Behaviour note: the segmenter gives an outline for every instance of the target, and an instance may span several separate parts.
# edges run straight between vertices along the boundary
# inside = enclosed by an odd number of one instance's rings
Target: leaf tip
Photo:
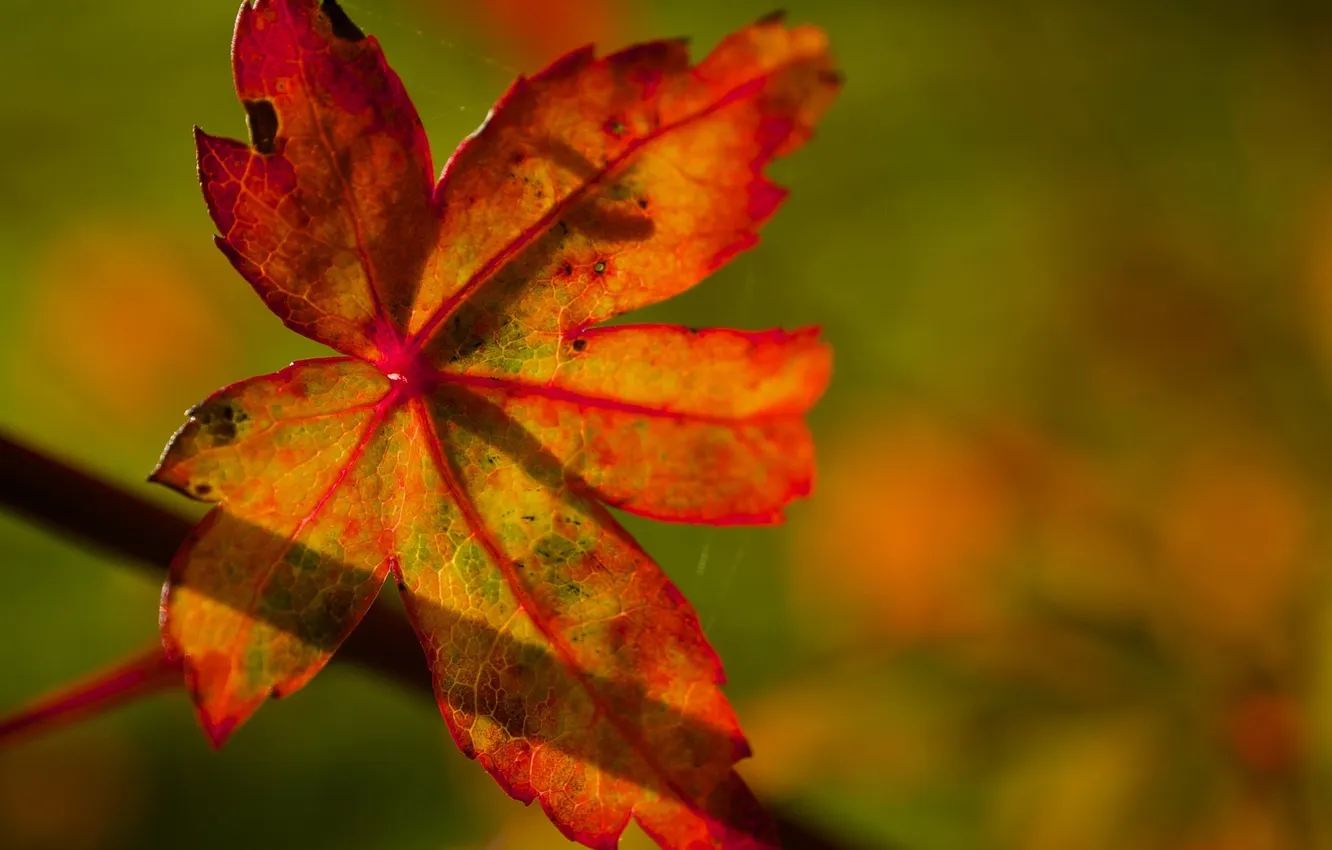
[[[747,738],[742,734],[737,733],[733,738],[734,752],[736,761],[747,759],[753,757],[753,750]]]
[[[546,67],[529,78],[519,78],[514,85],[515,89],[532,82],[548,81],[571,75],[577,70],[594,61],[596,56],[595,45],[589,43],[570,51],[552,62]]]
[[[353,43],[364,40],[367,36],[361,28],[353,22],[339,3],[335,0],[321,0],[320,10],[329,22],[334,36]]]
[[[201,715],[201,724],[211,747],[215,750],[220,750],[238,725],[234,718],[224,718],[214,721]]]
[[[821,82],[830,87],[835,89],[839,89],[845,85],[846,77],[842,71],[835,69],[828,69],[821,72],[820,77]]]
[[[210,148],[211,138],[201,126],[196,124],[192,129],[192,134],[195,146],[196,164],[201,180],[203,177],[203,160]]]

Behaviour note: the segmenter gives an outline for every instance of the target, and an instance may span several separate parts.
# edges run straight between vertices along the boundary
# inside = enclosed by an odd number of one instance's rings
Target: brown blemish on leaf
[[[277,113],[270,100],[249,100],[242,102],[246,113],[251,146],[260,154],[267,155],[274,153],[279,123]]]
[[[351,42],[360,42],[366,37],[364,33],[349,17],[336,0],[321,0],[321,10],[328,19],[332,27],[332,32],[336,37]]]
[[[216,445],[225,445],[235,440],[238,435],[238,425],[247,421],[249,416],[229,399],[206,402],[192,410],[190,414]]]

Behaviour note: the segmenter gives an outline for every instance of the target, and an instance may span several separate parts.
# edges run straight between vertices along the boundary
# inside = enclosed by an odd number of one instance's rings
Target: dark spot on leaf
[[[406,592],[407,588],[406,583],[399,578],[396,582],[397,589],[401,592]]]
[[[220,421],[241,423],[247,421],[249,417],[247,413],[228,399],[208,400],[188,411],[187,415],[206,426]]]
[[[365,34],[348,16],[336,0],[321,0],[321,10],[331,23],[333,35],[341,39],[352,42],[359,42],[365,38]]]
[[[270,690],[269,697],[272,700],[280,700],[283,695],[280,690],[276,686]]]
[[[606,270],[607,266],[604,261],[598,261],[593,267],[594,272],[598,274],[604,274]]]
[[[845,77],[841,72],[834,70],[825,70],[820,73],[819,78],[822,83],[833,86],[841,86],[845,81]]]
[[[559,226],[563,235],[567,235],[569,232],[569,227],[567,223],[563,220],[559,220],[558,223]]]
[[[625,125],[617,118],[611,118],[606,121],[604,125],[605,131],[611,135],[617,137],[623,134],[625,130]]]
[[[579,352],[583,351],[587,348],[587,343],[586,339],[580,338],[574,340],[572,344],[573,350]]]
[[[215,445],[225,445],[236,439],[238,432],[237,425],[248,420],[249,416],[229,399],[207,401],[192,409],[188,415],[199,423],[206,435],[210,437]]]
[[[648,208],[649,203],[647,198],[638,198],[636,202],[639,208],[645,210]]]
[[[523,521],[531,522],[535,520],[535,515],[525,515],[521,517]]]
[[[579,550],[568,540],[558,535],[548,534],[535,542],[531,550],[545,563],[552,566],[562,565],[577,557]]]
[[[573,271],[573,267],[570,263],[566,262],[561,268],[561,273],[566,276],[571,275]]]
[[[688,333],[692,335],[696,335],[700,332],[699,328],[690,326],[685,328]]]
[[[520,569],[520,570],[525,568],[523,563],[519,561],[513,561],[513,565],[516,569]]]
[[[272,154],[275,150],[275,142],[278,131],[278,116],[272,103],[267,100],[249,100],[242,102],[246,113],[251,146],[259,153],[265,155]]]
[[[212,492],[212,486],[206,483],[202,483],[194,485],[193,490],[194,494],[198,496],[206,496]]]

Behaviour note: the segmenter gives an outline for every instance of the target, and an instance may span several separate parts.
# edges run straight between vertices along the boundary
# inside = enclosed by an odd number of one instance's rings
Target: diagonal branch
[[[193,524],[180,515],[22,445],[0,431],[0,506],[63,535],[71,535],[82,543],[129,560],[137,566],[152,569],[158,578],[163,578],[171,561]],[[336,660],[354,663],[434,699],[429,673],[420,659],[420,649],[414,633],[403,616],[385,606],[375,606],[340,649]]]
[[[68,535],[89,546],[126,559],[163,578],[171,560],[193,525],[189,520],[118,487],[25,446],[0,431],[0,506],[62,535]],[[414,632],[402,612],[380,604],[373,607],[335,655],[334,662],[349,662],[386,678],[434,702],[433,687]],[[855,846],[821,833],[817,828],[780,810],[772,812],[786,850],[855,850]]]

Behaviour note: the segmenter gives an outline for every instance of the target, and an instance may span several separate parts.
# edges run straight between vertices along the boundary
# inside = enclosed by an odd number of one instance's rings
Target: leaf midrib
[[[585,670],[576,660],[569,645],[548,626],[542,610],[491,537],[488,526],[483,522],[470,495],[458,479],[444,451],[443,440],[422,400],[418,398],[411,401],[432,459],[449,495],[458,507],[472,534],[480,544],[495,568],[499,570],[516,601],[551,647],[570,675],[588,695],[599,715],[606,718],[620,736],[643,762],[684,805],[706,818],[711,818],[654,757],[648,745],[612,711],[597,688],[589,681]]]
[[[732,105],[757,92],[778,71],[789,67],[802,57],[797,57],[766,73],[750,79],[734,87],[711,104],[674,122],[656,128],[644,136],[629,143],[623,151],[554,205],[536,222],[528,227],[486,262],[426,320],[418,331],[410,337],[408,349],[418,354],[442,324],[483,284],[519,253],[551,229],[564,214],[650,143]],[[451,176],[447,172],[441,179],[441,185]]]

